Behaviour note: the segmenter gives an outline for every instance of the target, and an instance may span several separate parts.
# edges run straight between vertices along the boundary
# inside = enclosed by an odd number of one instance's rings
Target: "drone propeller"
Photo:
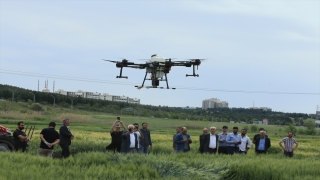
[[[205,58],[202,59],[196,58],[192,59],[185,59],[187,60],[196,61],[194,60],[199,60],[203,61],[207,59]]]
[[[103,59],[102,60],[111,62],[116,63],[118,63],[118,61],[115,61]]]

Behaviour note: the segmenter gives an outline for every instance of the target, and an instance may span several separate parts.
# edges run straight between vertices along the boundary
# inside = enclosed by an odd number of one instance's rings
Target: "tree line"
[[[14,97],[13,101],[18,102],[26,102],[33,103],[33,102],[35,96],[35,102],[44,105],[52,105],[55,103],[55,107],[71,108],[71,104],[73,108],[83,110],[110,113],[118,115],[130,115],[148,117],[161,118],[176,119],[189,120],[223,122],[228,122],[232,121],[236,123],[244,123],[251,124],[254,122],[261,121],[264,119],[268,119],[268,125],[287,125],[291,124],[304,126],[304,119],[310,118],[308,114],[300,113],[289,113],[270,111],[265,111],[261,109],[231,108],[215,108],[204,110],[202,108],[188,109],[180,107],[157,106],[126,103],[79,97],[68,96],[59,94],[35,91],[7,85],[0,84],[0,99],[12,100],[12,90],[14,93]]]

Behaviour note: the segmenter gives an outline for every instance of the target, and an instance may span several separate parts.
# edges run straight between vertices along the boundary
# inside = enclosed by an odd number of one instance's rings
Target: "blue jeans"
[[[144,148],[144,146],[140,144],[139,147],[139,153],[141,153],[148,154],[148,150],[149,146],[145,146]]]

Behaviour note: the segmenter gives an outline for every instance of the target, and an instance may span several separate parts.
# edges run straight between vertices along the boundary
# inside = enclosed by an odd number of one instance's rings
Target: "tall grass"
[[[159,179],[228,179],[240,180],[249,179],[275,180],[290,179],[320,179],[320,171],[318,171],[320,153],[318,136],[299,136],[295,137],[300,144],[292,159],[284,157],[278,143],[287,133],[278,134],[268,133],[272,143],[269,154],[259,156],[254,153],[254,146],[247,155],[237,155],[230,156],[201,154],[197,153],[199,146],[199,136],[202,132],[202,127],[209,127],[213,125],[219,128],[227,123],[215,122],[189,121],[176,120],[152,119],[126,116],[120,117],[127,125],[135,122],[140,123],[147,121],[153,143],[153,147],[148,155],[130,154],[124,155],[116,153],[106,152],[105,148],[111,141],[109,130],[116,117],[112,115],[76,111],[53,109],[48,113],[33,112],[31,116],[21,110],[14,112],[7,111],[6,114],[0,110],[0,124],[12,129],[16,127],[16,122],[23,119],[27,125],[37,125],[27,153],[0,153],[0,179],[52,179],[56,180],[65,179]],[[70,128],[75,137],[70,147],[72,155],[67,159],[60,159],[61,148],[56,146],[54,152],[54,160],[37,156],[37,150],[40,144],[39,133],[51,121],[56,121],[58,130],[64,118],[69,118],[71,122]],[[172,137],[177,126],[186,126],[193,142],[189,153],[175,154],[172,148]],[[275,132],[284,127],[271,126],[266,126],[267,132]],[[242,128],[242,124],[226,124],[230,127],[235,126]],[[249,137],[253,137],[256,132],[249,132]]]

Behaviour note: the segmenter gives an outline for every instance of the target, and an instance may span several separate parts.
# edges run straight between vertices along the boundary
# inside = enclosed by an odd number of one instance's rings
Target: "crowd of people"
[[[255,154],[266,154],[271,145],[270,138],[266,135],[266,131],[262,128],[259,129],[259,133],[255,135],[252,140],[247,136],[247,129],[241,129],[241,133],[238,133],[238,127],[233,127],[232,132],[228,134],[228,126],[222,126],[222,132],[218,134],[216,132],[216,127],[212,126],[208,131],[207,127],[203,129],[203,133],[199,137],[199,153],[216,154],[216,153],[229,155],[238,154],[246,154],[253,145],[255,145]],[[106,147],[107,151],[117,152],[125,154],[128,153],[135,153],[148,154],[148,150],[152,148],[151,134],[146,122],[142,123],[142,128],[139,129],[139,123],[130,124],[127,128],[118,116],[117,119],[112,125],[110,130],[111,140],[111,144]],[[60,128],[59,133],[55,130],[56,122],[50,122],[47,128],[42,129],[40,133],[40,146],[37,153],[42,156],[52,157],[54,146],[59,144],[62,150],[61,157],[66,158],[70,156],[70,149],[69,147],[74,136],[71,132],[69,127],[70,123],[69,119],[64,119],[63,124]],[[173,136],[173,150],[175,153],[188,152],[190,151],[191,137],[187,132],[187,127],[178,127],[175,134]],[[17,123],[18,127],[13,134],[16,151],[26,152],[27,144],[30,140],[23,130],[25,124],[21,121]],[[293,132],[288,132],[288,136],[279,141],[279,145],[283,150],[285,156],[293,157],[293,153],[298,146],[298,142],[293,137]],[[122,131],[120,125],[121,125],[123,129]]]

